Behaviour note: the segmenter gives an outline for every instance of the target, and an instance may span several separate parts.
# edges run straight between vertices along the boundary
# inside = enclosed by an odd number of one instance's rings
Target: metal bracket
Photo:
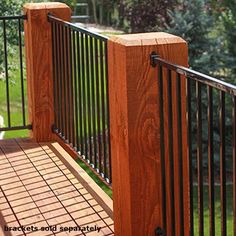
[[[23,15],[22,18],[23,20],[27,20],[28,19],[27,14]]]
[[[153,51],[150,56],[150,63],[152,67],[156,67],[157,65],[156,57],[157,59],[159,57],[157,53]]]
[[[162,228],[161,230],[161,227],[157,227],[155,231],[155,236],[166,236],[165,232]]]
[[[54,134],[56,130],[56,125],[54,124],[52,124],[51,126],[51,130]]]
[[[51,20],[50,16],[52,16],[53,18],[54,14],[50,12],[47,14],[47,18],[48,22],[51,22]]]

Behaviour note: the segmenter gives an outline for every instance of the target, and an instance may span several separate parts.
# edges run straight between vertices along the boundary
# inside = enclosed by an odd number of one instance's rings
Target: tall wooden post
[[[48,13],[51,13],[59,18],[69,21],[71,17],[71,10],[67,5],[60,3],[29,3],[24,5],[24,11],[27,16],[24,26],[25,28],[25,39],[26,61],[27,82],[28,92],[28,99],[29,121],[33,126],[31,137],[38,141],[49,141],[53,139],[52,128],[54,118],[53,95],[52,66],[52,43],[51,26],[48,20]]]
[[[150,54],[154,51],[158,53],[161,57],[171,62],[186,66],[188,62],[187,44],[183,39],[166,33],[148,33],[146,34],[141,34],[114,36],[109,40],[108,45],[109,83],[110,105],[111,143],[113,177],[113,192],[115,232],[115,236],[153,236],[155,230],[158,226],[163,227],[162,202],[161,160],[160,145],[160,129],[158,95],[157,68],[150,67]],[[183,144],[186,148],[183,152],[183,157],[186,161],[187,155],[186,119],[183,118]],[[184,82],[182,86],[183,110],[186,104],[185,89]],[[168,160],[168,141],[165,137],[166,153],[166,160]],[[187,200],[188,194],[188,190],[185,186],[184,194]],[[187,213],[188,210],[188,202],[184,206]],[[186,233],[188,229],[189,222],[186,222]],[[166,105],[166,101],[164,101],[164,110]],[[185,178],[188,175],[186,169]],[[185,220],[188,221],[188,215]],[[168,125],[165,121],[165,126]]]

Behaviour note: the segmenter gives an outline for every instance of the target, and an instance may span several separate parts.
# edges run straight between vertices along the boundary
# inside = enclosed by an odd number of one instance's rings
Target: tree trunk
[[[93,8],[93,12],[94,20],[96,24],[98,23],[97,16],[96,5],[97,7],[97,1],[96,0],[92,0]]]

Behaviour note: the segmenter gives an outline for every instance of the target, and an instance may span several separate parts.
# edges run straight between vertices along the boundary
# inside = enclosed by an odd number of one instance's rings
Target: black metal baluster
[[[25,106],[25,102],[24,87],[24,83],[23,66],[23,60],[22,45],[22,41],[21,24],[21,19],[18,19],[18,29],[19,45],[19,49],[20,65],[20,72],[21,88],[21,94],[22,110],[22,114],[23,126],[26,126],[26,121]]]
[[[53,74],[52,72],[53,84],[53,91],[54,97],[53,95],[54,100],[53,98],[54,106],[54,125],[53,129],[57,128],[57,124],[56,119],[57,121],[56,103],[57,94],[56,93],[56,73],[55,56],[56,52],[55,47],[55,24],[56,23],[52,22],[51,27],[52,43],[52,70]]]
[[[198,209],[199,229],[199,236],[205,235],[204,234],[204,218],[203,199],[203,177],[202,168],[203,170],[202,161],[202,106],[201,102],[202,102],[201,88],[201,84],[198,82],[196,82],[196,88],[197,108],[196,118],[197,122],[197,156],[198,176]]]
[[[236,235],[236,96],[233,96],[233,100],[232,117],[232,129],[233,127],[232,136],[232,147],[233,167],[233,228],[234,234],[232,235]]]
[[[8,64],[7,47],[7,43],[6,26],[6,22],[7,21],[3,20],[3,29],[4,45],[4,61],[5,69],[6,85],[6,95],[7,109],[7,113],[8,127],[11,127],[11,122],[10,105],[10,101],[9,84],[9,79],[8,68]]]
[[[65,27],[66,41],[66,72],[67,70],[66,77],[66,91],[67,97],[66,95],[67,104],[66,102],[67,108],[66,110],[67,114],[67,136],[66,140],[70,145],[71,141],[71,106],[70,102],[71,100],[70,87],[71,83],[71,79],[70,62],[71,64],[70,57],[70,45],[69,32],[70,30],[68,26]]]
[[[108,69],[108,54],[107,41],[104,42],[105,52],[105,72],[106,73],[105,75],[106,93],[106,113],[107,131],[107,137],[106,139],[108,144],[107,151],[108,158],[109,164],[108,163],[109,169],[109,175],[108,180],[109,178],[109,183],[113,182],[112,181],[112,175],[111,152],[110,134],[110,118],[109,101],[109,86]]]
[[[69,121],[70,125],[70,143],[72,147],[75,147],[75,121],[74,104],[74,91],[73,87],[74,83],[74,73],[73,66],[75,67],[73,58],[74,56],[74,52],[72,38],[72,34],[73,30],[71,28],[67,29],[69,30],[69,53],[70,55],[69,60],[70,68],[69,87],[69,91],[70,97],[69,95],[70,113],[70,117]]]
[[[79,137],[80,150],[80,154],[83,155],[84,153],[84,143],[83,126],[83,98],[82,93],[83,95],[82,88],[82,78],[83,74],[82,71],[83,69],[81,65],[82,65],[82,58],[81,51],[82,53],[81,46],[81,33],[77,32],[77,45],[78,63],[78,90],[79,108],[79,133],[80,139]]]
[[[179,233],[180,235],[184,235],[184,215],[183,192],[183,159],[182,140],[182,96],[181,91],[182,93],[181,86],[181,78],[180,74],[177,74],[176,81],[176,94],[177,108],[177,112],[178,140],[178,157],[179,157],[178,161],[179,165],[178,164],[179,170],[179,188],[180,200],[179,205],[180,209],[179,218],[180,225],[179,229],[180,229]]]
[[[103,43],[101,39],[100,41],[100,75],[101,93],[101,110],[102,128],[102,133],[103,159],[103,172],[105,180],[107,177],[107,158],[106,151],[107,147],[106,138],[106,130],[105,125],[106,127],[105,120],[105,95],[104,72],[104,52]]]
[[[92,125],[93,133],[92,137],[93,141],[93,164],[95,169],[98,166],[95,166],[96,160],[97,150],[96,133],[96,118],[95,105],[96,107],[95,98],[96,94],[95,93],[95,78],[94,73],[95,69],[94,62],[94,38],[91,37],[90,46],[90,51],[91,55],[90,59],[91,71],[91,97],[92,115]]]
[[[209,196],[209,201],[208,199],[209,207],[209,213],[210,217],[209,218],[210,232],[210,236],[214,236],[215,234],[215,214],[214,195],[214,156],[213,137],[213,93],[212,89],[209,85],[207,89],[208,95],[208,168]]]
[[[63,52],[62,41],[62,26],[59,24],[57,24],[58,30],[59,39],[58,40],[58,46],[57,50],[58,52],[58,71],[59,89],[58,93],[59,95],[59,123],[60,125],[59,132],[62,138],[64,135],[64,122],[63,105],[63,68],[63,64],[62,60],[63,60],[62,54],[63,56],[62,50]]]
[[[65,26],[62,25],[62,29],[61,27],[62,33],[62,64],[63,72],[62,76],[63,86],[62,84],[63,92],[63,126],[63,137],[66,142],[67,140],[67,104],[66,97],[67,99],[66,86],[66,77],[67,73],[66,68],[66,61],[65,63],[66,58],[65,53],[66,55],[66,50],[65,45],[64,47],[66,41],[65,38]]]
[[[101,131],[100,124],[100,91],[99,74],[99,55],[98,48],[99,40],[97,39],[95,39],[95,61],[96,69],[95,67],[96,73],[96,85],[95,83],[96,91],[96,95],[97,113],[97,130],[98,148],[98,161],[96,158],[96,164],[95,162],[96,167],[98,163],[98,169],[97,169],[100,174],[101,172],[101,165],[102,160],[101,153],[101,142],[100,129]]]
[[[51,24],[52,32],[52,47],[53,55],[52,53],[53,61],[53,71],[54,89],[54,125],[55,125],[54,129],[56,129],[56,132],[59,132],[59,125],[60,127],[59,120],[60,115],[59,110],[59,75],[58,70],[59,72],[58,65],[58,28],[56,23],[55,22]]]
[[[73,59],[74,77],[74,102],[75,120],[75,125],[74,129],[75,135],[75,147],[77,152],[79,149],[79,128],[78,111],[79,107],[78,106],[78,87],[77,82],[79,78],[78,77],[77,69],[79,68],[78,61],[78,56],[76,49],[76,35],[77,33],[74,29],[73,32],[73,37],[72,35],[73,43]]]
[[[86,56],[86,76],[87,94],[87,119],[88,117],[87,122],[88,138],[89,148],[88,152],[87,161],[91,164],[92,162],[92,150],[91,133],[91,126],[92,122],[91,113],[91,87],[90,64],[90,59],[89,42],[90,38],[86,33],[85,38]]]
[[[226,159],[225,152],[225,147],[226,143],[225,136],[225,93],[221,91],[220,94],[220,115],[219,119],[220,127],[220,183],[221,207],[221,234],[222,236],[226,236],[227,235],[226,214],[226,168],[225,157]]]
[[[186,93],[187,101],[187,117],[188,135],[187,133],[188,141],[188,151],[189,177],[189,189],[190,207],[190,236],[193,236],[194,234],[194,216],[193,211],[194,213],[193,200],[193,175],[192,151],[192,106],[191,102],[192,98],[191,87],[191,80],[187,78],[186,77],[187,83],[187,95]]]
[[[87,113],[87,109],[86,88],[86,74],[85,65],[86,61],[85,48],[85,44],[84,42],[85,38],[83,33],[81,33],[81,54],[82,66],[81,64],[82,72],[82,78],[81,76],[82,81],[82,85],[83,103],[83,122],[84,138],[85,150],[84,154],[84,158],[86,158],[87,160],[88,154],[87,129],[87,120],[88,118]]]
[[[169,156],[169,172],[170,184],[169,182],[170,190],[170,206],[171,218],[172,224],[171,226],[172,230],[172,234],[170,234],[174,236],[176,234],[175,227],[175,199],[174,182],[174,178],[175,172],[174,168],[173,151],[173,116],[172,97],[172,77],[171,70],[168,69],[167,71],[168,87],[168,91],[167,89],[168,95],[168,130],[169,148],[168,152]]]
[[[61,97],[60,93],[61,89],[60,84],[60,55],[59,57],[60,51],[60,33],[59,29],[60,29],[58,24],[56,22],[55,25],[55,55],[56,71],[57,89],[57,97],[54,99],[57,99],[57,106],[56,110],[57,114],[58,117],[54,119],[57,119],[57,131],[60,136],[61,130],[61,102],[60,104]]]
[[[163,85],[163,71],[162,66],[159,65],[158,70],[158,93],[159,91],[158,100],[159,106],[160,112],[159,110],[160,118],[160,145],[161,157],[161,161],[162,181],[162,205],[163,223],[163,227],[166,232],[166,215],[167,217],[166,208],[166,191],[167,193],[166,184],[166,171],[165,158],[164,131],[164,113],[163,106],[164,102]]]

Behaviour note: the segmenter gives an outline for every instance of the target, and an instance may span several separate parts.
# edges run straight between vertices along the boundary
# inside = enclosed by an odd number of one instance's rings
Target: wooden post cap
[[[51,9],[61,9],[59,8],[64,9],[64,8],[71,9],[66,4],[58,2],[44,2],[40,3],[28,3],[24,4],[24,8],[27,9],[33,10],[34,8],[34,10]]]
[[[187,48],[187,42],[183,39],[182,38],[168,33],[162,32],[157,32],[153,33],[144,33],[132,34],[116,35],[109,38],[109,43],[113,42],[113,43],[121,45],[127,47],[142,47],[149,46],[154,48],[163,59],[167,59],[173,63],[177,63],[182,64],[188,65],[188,50],[183,50],[183,48]],[[171,55],[172,53],[165,54],[161,45],[172,45],[174,44],[178,44],[178,50],[175,46],[176,53],[173,55]],[[178,51],[181,51],[181,55],[178,55]],[[183,62],[183,57],[185,60],[184,64]],[[184,56],[182,53],[185,53]]]

